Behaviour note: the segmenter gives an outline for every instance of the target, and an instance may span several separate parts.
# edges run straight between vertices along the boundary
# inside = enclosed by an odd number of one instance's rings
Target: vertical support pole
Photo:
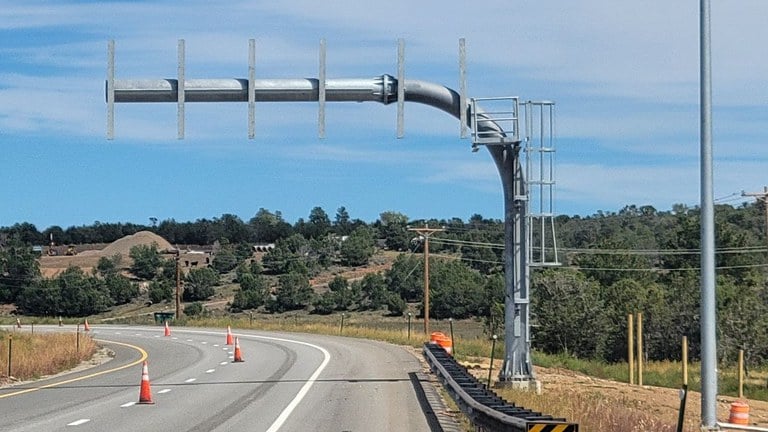
[[[318,100],[319,104],[318,123],[318,134],[321,139],[325,138],[325,114],[326,92],[326,43],[325,39],[321,39],[320,42],[319,65]]]
[[[177,139],[184,139],[185,131],[185,43],[184,39],[178,39],[178,70],[177,93],[177,104],[178,108],[177,117],[178,128]]]
[[[682,381],[684,386],[687,386],[688,382],[688,343],[687,336],[683,336],[682,343],[682,367],[683,365],[682,374]]]
[[[454,336],[453,323],[453,319],[449,317],[449,323],[451,339],[451,344],[452,350],[451,355],[455,357],[456,353],[455,341]]]
[[[76,353],[79,358],[80,344],[80,325],[78,322],[77,326],[76,335]]]
[[[637,316],[637,352],[638,374],[638,385],[643,386],[643,336],[642,332],[643,328],[642,319],[642,313],[638,311]]]
[[[343,335],[344,323],[345,315],[343,312],[341,315],[340,332],[340,333],[338,334]]]
[[[700,100],[701,180],[700,190],[701,212],[701,305],[700,309],[701,357],[701,381],[702,395],[701,410],[702,428],[717,429],[717,362],[716,329],[715,258],[713,176],[711,86],[710,29],[710,0],[700,0]]]
[[[255,139],[255,39],[249,39],[249,63],[248,86],[248,139]]]
[[[632,385],[634,384],[634,333],[633,329],[634,327],[634,323],[633,314],[628,314],[628,318],[627,322],[628,326],[628,364],[629,384]]]
[[[405,48],[404,39],[398,38],[397,71],[397,138],[404,138],[404,98],[405,82],[404,53]]]
[[[490,388],[491,386],[491,382],[493,367],[494,359],[495,347],[497,338],[498,338],[496,334],[495,333],[492,337],[492,345],[490,357],[489,372],[488,378],[487,381],[487,387]]]
[[[114,58],[115,54],[115,45],[114,40],[110,40],[108,44],[108,58],[107,81],[107,140],[114,140],[114,90],[115,68]]]
[[[464,139],[467,138],[467,109],[466,86],[466,53],[465,38],[459,38],[459,75],[460,101],[459,105],[460,121],[460,138]]]
[[[12,363],[12,336],[13,335],[9,334],[8,339],[8,365],[7,374],[9,378],[13,375],[11,375],[12,369],[11,367]]]
[[[424,251],[424,331],[426,336],[429,337],[430,331],[429,325],[430,303],[429,276],[429,237],[428,235],[425,236]]]
[[[181,284],[180,269],[180,252],[178,249],[176,252],[176,266],[175,270],[176,275],[175,298],[175,307],[176,319],[179,320],[181,316],[181,305],[180,307],[181,299],[181,292],[180,288]]]
[[[408,312],[407,323],[407,331],[408,339],[410,342],[411,336],[411,325],[412,313],[410,312]]]
[[[738,354],[738,395],[739,399],[743,399],[744,395],[743,391],[744,381],[744,352],[742,348]]]

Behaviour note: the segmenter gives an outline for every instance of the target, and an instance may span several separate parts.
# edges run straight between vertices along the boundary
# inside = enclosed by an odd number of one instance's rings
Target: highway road
[[[123,431],[127,432],[150,431],[430,431],[429,422],[419,401],[415,373],[421,370],[420,362],[411,354],[398,346],[373,341],[329,336],[232,330],[239,340],[245,362],[233,363],[233,346],[226,346],[226,329],[172,328],[172,336],[164,336],[161,327],[91,326],[92,336],[115,353],[115,358],[99,366],[49,379],[0,389],[0,431]],[[143,360],[147,361],[153,404],[138,404]]]

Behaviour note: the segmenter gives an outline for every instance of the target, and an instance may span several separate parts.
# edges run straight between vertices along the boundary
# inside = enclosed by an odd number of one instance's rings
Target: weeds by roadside
[[[79,338],[79,351],[77,337],[74,332],[66,333],[29,333],[0,331],[0,380],[8,381],[9,339],[11,337],[11,377],[16,380],[24,381],[58,373],[75,367],[82,361],[92,358],[97,349],[97,345],[90,336],[80,333]]]

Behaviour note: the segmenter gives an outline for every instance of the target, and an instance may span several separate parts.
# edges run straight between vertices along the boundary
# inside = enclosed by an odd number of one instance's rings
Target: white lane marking
[[[190,383],[196,381],[196,378],[190,378],[184,381],[186,383]]]
[[[120,335],[122,333],[120,332],[115,332],[116,335]]]
[[[142,334],[140,333],[135,333],[134,336],[142,336]]]
[[[130,407],[136,404],[136,402],[129,402],[119,406],[122,408]]]
[[[325,349],[320,346],[310,343],[296,340],[266,336],[243,334],[240,337],[248,339],[259,339],[277,341],[307,346],[318,350],[323,353],[324,359],[315,371],[305,383],[291,402],[286,407],[266,432],[277,432],[282,426],[294,410],[303,399],[317,380],[317,379],[330,361],[331,357],[330,353]],[[218,336],[219,332],[187,330],[183,332]]]
[[[168,393],[172,391],[172,389],[164,389],[157,392],[159,394],[163,394]]]
[[[330,361],[331,357],[330,353],[325,349],[317,345],[301,341],[263,336],[256,336],[254,337],[270,340],[289,342],[307,346],[317,349],[323,353],[324,359],[320,365],[305,383],[294,398],[280,414],[273,424],[268,428],[266,432],[277,432],[283,425],[294,410],[304,398],[316,381],[319,376]]]
[[[154,335],[155,338],[159,338],[161,336],[157,335]]]
[[[209,369],[204,372],[208,374],[215,372],[215,369]]]
[[[194,340],[190,339],[185,340],[188,342],[192,342]]]
[[[207,344],[207,342],[206,341],[202,341],[201,344]]]
[[[67,426],[77,426],[81,425],[90,421],[90,419],[81,419],[76,421],[67,424]]]
[[[172,337],[173,340],[178,340],[178,338],[176,337]]]
[[[225,361],[226,362],[220,362],[220,365],[226,365],[229,363]]]
[[[227,347],[223,347],[222,349],[226,351],[226,350],[230,349]]]

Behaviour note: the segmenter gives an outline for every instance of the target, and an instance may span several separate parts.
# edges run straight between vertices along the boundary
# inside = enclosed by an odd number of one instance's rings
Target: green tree
[[[88,276],[78,267],[69,267],[56,278],[61,294],[61,298],[59,306],[64,316],[85,316],[103,312],[109,308],[113,303],[106,286],[101,280],[93,276]]]
[[[304,308],[310,304],[314,293],[309,283],[308,277],[303,274],[290,273],[279,277],[279,285],[275,292],[275,298],[268,303],[267,307],[270,312],[282,312],[300,309]]]
[[[360,282],[360,288],[362,296],[360,306],[365,309],[376,310],[386,307],[389,293],[385,280],[381,273],[367,273]]]
[[[104,283],[111,298],[114,304],[121,305],[129,302],[139,296],[139,290],[137,285],[126,278],[118,274],[110,274],[104,279]]]
[[[200,302],[193,302],[193,303],[186,305],[184,309],[184,314],[191,317],[195,316],[199,316],[204,314],[204,305]]]
[[[430,266],[430,315],[438,319],[445,319],[449,318],[462,319],[482,314],[485,292],[484,278],[477,272],[471,269],[458,260],[449,261],[435,260]]]
[[[352,291],[347,279],[338,275],[328,284],[329,292],[334,293],[328,296],[333,299],[335,303],[334,308],[337,310],[348,310],[356,299]]]
[[[26,245],[20,241],[18,237],[11,237],[4,248],[0,248],[0,302],[5,303],[11,303],[16,302],[22,291],[40,277],[39,265],[36,257],[32,250],[31,246]]]
[[[155,278],[163,263],[162,258],[159,253],[157,244],[153,243],[152,245],[144,245],[140,244],[130,248],[129,256],[134,261],[130,268],[131,272],[140,279],[151,280]]]
[[[61,294],[58,283],[55,279],[37,279],[24,288],[16,304],[20,311],[28,315],[37,315],[52,316],[59,315],[63,312],[60,307],[61,301]]]
[[[371,229],[366,227],[357,227],[341,244],[340,253],[342,265],[351,266],[359,266],[367,264],[370,258],[374,255],[375,249],[375,241],[373,233]]]
[[[280,211],[273,213],[266,209],[260,208],[256,215],[248,222],[253,230],[256,242],[265,243],[273,243],[282,238],[286,238],[291,235],[292,231],[291,225],[284,221]]]
[[[236,245],[231,244],[226,238],[221,240],[220,247],[213,260],[211,266],[212,267],[221,274],[226,273],[236,268],[240,261],[236,249]]]
[[[342,206],[337,209],[337,211],[333,225],[333,229],[336,234],[340,236],[348,235],[352,232],[353,228],[349,213],[345,207]]]
[[[240,285],[240,289],[236,292],[230,308],[232,311],[237,312],[248,309],[255,309],[265,304],[269,294],[269,287],[265,278],[261,274],[244,273],[239,277],[238,281]]]
[[[205,300],[213,296],[215,291],[214,287],[219,284],[219,276],[216,271],[210,268],[194,268],[188,273],[185,279],[185,286],[183,296],[185,301],[194,301]]]
[[[408,217],[404,214],[392,211],[388,211],[380,214],[379,223],[379,236],[385,238],[385,243],[388,249],[398,251],[404,251],[409,249],[410,241],[413,236],[407,231]]]
[[[166,280],[154,280],[149,283],[148,293],[150,300],[154,303],[160,303],[164,301],[170,301],[174,296],[174,285],[172,285],[170,281]]]
[[[581,273],[566,269],[547,269],[533,274],[531,286],[532,320],[535,330],[533,334],[533,347],[548,353],[558,353],[562,352],[582,358],[598,358],[605,345],[604,336],[608,330],[604,317],[602,305],[599,298],[599,286],[586,278]]]
[[[414,302],[421,301],[423,297],[424,287],[423,270],[424,272],[423,259],[419,256],[408,254],[400,254],[396,258],[391,268],[385,272],[385,277],[388,289],[393,292],[397,293],[408,302]]]
[[[109,276],[113,276],[119,274],[120,270],[120,266],[122,261],[122,255],[116,254],[111,257],[101,257],[97,263],[96,270],[98,274],[105,278]]]

